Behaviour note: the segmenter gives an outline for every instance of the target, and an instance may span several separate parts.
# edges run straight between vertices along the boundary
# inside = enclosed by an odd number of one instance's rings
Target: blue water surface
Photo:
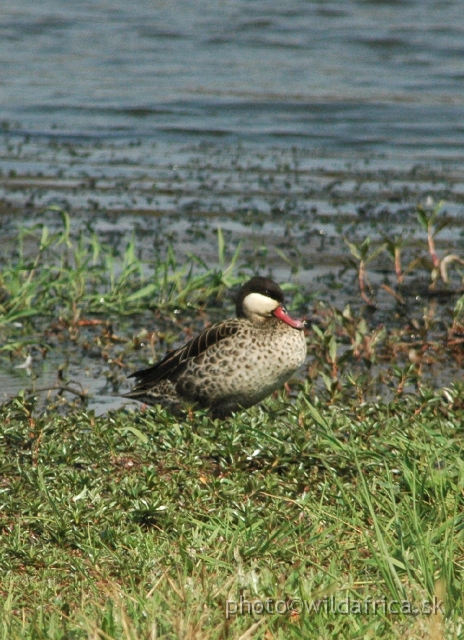
[[[460,0],[369,0],[319,1],[289,0],[281,4],[271,0],[132,0],[64,2],[60,0],[16,0],[4,3],[0,13],[0,117],[10,128],[36,133],[84,136],[223,136],[241,140],[320,148],[460,159],[464,150],[464,13]]]

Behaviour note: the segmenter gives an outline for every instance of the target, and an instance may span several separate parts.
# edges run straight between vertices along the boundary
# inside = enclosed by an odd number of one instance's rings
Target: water
[[[437,250],[464,254],[464,14],[461,1],[404,0],[348,1],[344,2],[289,0],[280,6],[269,0],[240,0],[172,2],[150,0],[66,3],[56,0],[34,3],[18,0],[2,3],[0,28],[0,256],[13,253],[17,225],[45,222],[53,229],[60,217],[45,209],[58,204],[70,212],[75,233],[90,221],[101,238],[123,246],[134,231],[144,260],[172,243],[180,257],[196,252],[212,267],[217,262],[217,227],[223,228],[229,256],[241,240],[243,259],[280,280],[292,279],[292,266],[302,287],[338,307],[359,298],[352,272],[341,276],[348,252],[343,238],[380,240],[384,234],[408,236],[413,244],[422,242],[415,215],[416,202],[445,199],[449,225],[438,237]],[[101,411],[117,405],[101,363],[81,362],[76,354],[67,373],[92,393],[91,407]],[[3,397],[29,385],[27,373],[15,359],[0,363],[0,387]],[[50,386],[66,354],[57,350],[47,356],[37,386]],[[392,297],[379,288],[377,302],[388,318]],[[388,265],[371,269],[370,277],[378,287]],[[330,288],[330,277],[344,289]]]
[[[289,0],[278,7],[272,0],[174,1],[94,2],[64,3],[59,0],[43,0],[38,4],[19,0],[3,4],[0,30],[1,118],[24,132],[104,136],[124,133],[133,136],[156,136],[162,132],[186,137],[212,135],[334,149],[344,149],[461,158],[464,145],[463,109],[464,99],[464,15],[460,1],[415,0],[320,2]]]

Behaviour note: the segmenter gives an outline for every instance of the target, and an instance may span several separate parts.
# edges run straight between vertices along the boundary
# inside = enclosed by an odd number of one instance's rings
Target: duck
[[[178,415],[186,405],[195,408],[208,409],[213,418],[225,418],[235,412],[255,405],[283,386],[305,361],[307,346],[304,332],[305,322],[291,317],[284,306],[284,294],[280,286],[271,279],[256,275],[241,286],[236,299],[236,317],[212,325],[181,347],[169,353],[161,360],[148,368],[131,373],[130,378],[135,378],[135,387],[123,397],[137,400],[149,405],[160,405]]]

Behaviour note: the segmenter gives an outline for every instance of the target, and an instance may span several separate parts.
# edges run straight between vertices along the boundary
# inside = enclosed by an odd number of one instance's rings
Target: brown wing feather
[[[183,371],[188,361],[204,353],[208,348],[224,339],[237,333],[241,322],[235,320],[228,321],[216,324],[205,330],[182,347],[169,353],[162,360],[150,367],[133,373],[128,377],[135,377],[138,383],[134,390],[135,391],[143,388],[150,387],[167,378],[173,379]]]

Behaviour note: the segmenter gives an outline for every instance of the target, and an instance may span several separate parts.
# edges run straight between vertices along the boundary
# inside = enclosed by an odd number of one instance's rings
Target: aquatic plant
[[[1,267],[0,326],[10,327],[15,323],[46,317],[53,318],[71,326],[86,322],[86,317],[113,314],[121,316],[138,314],[157,309],[168,311],[210,299],[222,297],[225,290],[241,280],[234,274],[241,247],[237,248],[230,261],[226,264],[222,232],[218,230],[219,269],[209,269],[199,257],[190,255],[188,260],[180,264],[172,247],[168,247],[165,256],[156,255],[149,264],[143,263],[137,256],[134,237],[129,240],[122,256],[115,255],[114,248],[102,243],[94,233],[79,232],[76,239],[71,238],[70,215],[56,207],[62,219],[62,230],[52,234],[45,224],[19,230],[17,259]],[[36,254],[31,258],[25,248],[26,240],[29,248],[31,241],[37,245]],[[10,348],[7,343],[0,346],[0,350]]]
[[[368,235],[362,242],[356,244],[345,239],[345,242],[348,247],[353,258],[352,263],[357,270],[359,287],[362,297],[367,304],[372,307],[376,306],[367,292],[369,284],[367,277],[367,268],[368,264],[375,260],[384,250],[386,245],[383,243],[371,249],[371,239]]]
[[[435,238],[442,229],[445,228],[448,222],[446,218],[438,218],[443,211],[444,202],[440,202],[430,209],[434,201],[429,201],[429,207],[419,203],[417,207],[417,216],[421,225],[427,233],[427,243],[432,263],[431,276],[431,288],[434,289],[439,278],[446,284],[450,283],[448,272],[449,265],[454,264],[464,265],[464,260],[455,254],[447,254],[440,259],[435,247]]]

